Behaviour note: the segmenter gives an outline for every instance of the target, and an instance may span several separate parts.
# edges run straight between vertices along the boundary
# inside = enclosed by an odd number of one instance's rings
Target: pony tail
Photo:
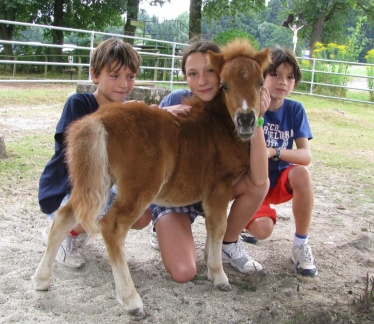
[[[67,146],[66,154],[70,178],[72,189],[70,199],[77,221],[84,227],[87,232],[94,235],[99,232],[99,218],[105,209],[109,196],[109,191],[111,184],[111,179],[108,168],[107,137],[107,133],[104,124],[90,115],[73,123],[68,129],[66,138]]]

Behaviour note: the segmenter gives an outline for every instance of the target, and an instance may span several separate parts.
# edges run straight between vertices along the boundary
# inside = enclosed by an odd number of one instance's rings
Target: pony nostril
[[[247,127],[251,127],[255,122],[255,116],[253,112],[249,112],[251,113],[239,113],[237,120],[238,124],[238,126]]]

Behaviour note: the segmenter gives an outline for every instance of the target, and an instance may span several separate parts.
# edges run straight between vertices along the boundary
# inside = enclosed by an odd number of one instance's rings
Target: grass
[[[67,95],[72,92],[75,92],[76,86],[75,84],[30,84],[24,83],[14,84],[10,83],[5,85],[0,85],[0,91],[1,101],[0,108],[4,106],[30,106],[46,104],[47,105],[58,102],[62,104],[66,101]]]
[[[349,67],[349,74],[351,74],[363,76],[367,76],[367,74],[366,67],[363,65],[353,65]]]
[[[373,153],[372,148],[374,144],[373,136],[374,134],[374,107],[370,105],[333,100],[298,95],[294,95],[290,98],[302,102],[307,112],[314,137],[311,142],[314,158],[329,167],[336,168],[343,172],[355,171],[360,173],[364,170],[373,175],[374,170]]]

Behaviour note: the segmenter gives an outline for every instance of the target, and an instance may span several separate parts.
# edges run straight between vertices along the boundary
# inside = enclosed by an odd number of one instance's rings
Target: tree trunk
[[[309,40],[310,54],[312,55],[314,48],[314,44],[317,42],[321,42],[322,44],[322,38],[324,25],[326,21],[326,16],[324,15],[318,18],[313,25],[313,28],[311,33],[310,42]]]
[[[15,25],[12,25],[0,24],[0,35],[2,39],[7,40],[12,40],[13,34],[14,29]],[[3,44],[4,48],[4,55],[5,55],[4,59],[9,60],[13,60],[14,58],[12,46],[12,44]],[[13,67],[13,65],[9,64],[5,64],[5,71],[9,71],[8,72],[12,71]]]
[[[190,40],[194,38],[201,35],[201,22],[202,14],[201,16],[202,6],[202,0],[190,0],[190,4],[189,27],[189,38]]]
[[[15,25],[12,25],[0,24],[0,35],[2,39],[7,40],[12,40],[13,34],[14,29]],[[10,58],[6,58],[10,60],[13,55],[12,46],[11,44],[4,44],[4,54]]]
[[[55,0],[54,3],[54,10],[52,26],[64,27],[63,21],[64,17],[64,8],[65,0]],[[52,34],[53,44],[58,45],[63,45],[64,41],[64,32],[61,30],[57,30],[53,29]],[[52,48],[52,61],[55,62],[61,62],[62,48]],[[57,68],[52,66],[52,69]]]
[[[124,27],[124,35],[135,36],[136,28],[136,26],[131,25],[131,20],[137,20],[139,8],[139,1],[141,0],[128,0],[127,11],[127,18]],[[134,39],[129,38],[125,38],[125,41],[133,45],[134,41]]]

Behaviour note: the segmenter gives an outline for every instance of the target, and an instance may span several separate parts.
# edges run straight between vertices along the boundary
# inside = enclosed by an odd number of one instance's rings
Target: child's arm
[[[183,104],[180,104],[171,106],[163,107],[161,108],[164,109],[171,113],[175,115],[183,114],[186,115],[191,112],[191,106],[185,105]]]
[[[258,185],[262,185],[267,180],[268,176],[268,160],[266,144],[263,129],[262,127],[258,127],[255,132],[251,140],[250,155],[250,169],[248,173],[249,177],[253,184]]]
[[[297,149],[280,149],[280,160],[295,164],[307,166],[311,161],[311,152],[309,144],[309,140],[304,137],[303,138],[299,138],[295,140],[296,145]],[[268,157],[271,158],[276,155],[276,149],[272,148],[267,148],[268,153]]]
[[[268,176],[268,156],[264,134],[263,127],[258,127],[255,132],[251,140],[250,155],[250,169],[249,176],[253,184],[258,185],[262,185],[267,180]],[[263,116],[267,110],[269,106],[271,98],[268,89],[264,88],[261,91],[260,116]]]

